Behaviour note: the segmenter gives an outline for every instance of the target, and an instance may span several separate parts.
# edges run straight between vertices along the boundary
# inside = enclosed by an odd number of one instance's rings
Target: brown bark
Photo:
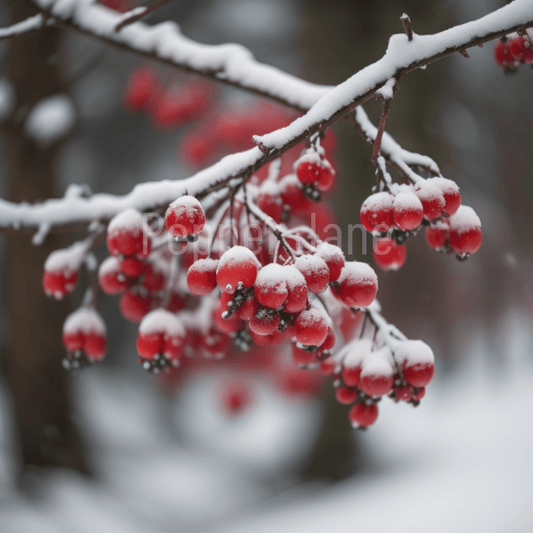
[[[28,235],[18,234],[6,238],[6,273],[5,304],[9,333],[3,356],[2,367],[14,401],[16,426],[19,443],[21,474],[34,469],[61,466],[87,472],[81,441],[71,419],[68,376],[60,364],[64,351],[61,341],[61,327],[68,310],[68,304],[51,301],[44,295],[41,284],[43,264],[49,253],[62,245],[58,235],[49,237],[43,245],[34,248]],[[4,148],[9,184],[10,199],[14,201],[36,201],[55,196],[54,181],[59,145],[44,149],[39,148],[23,132],[24,116],[33,105],[44,98],[61,91],[61,79],[57,60],[61,36],[59,30],[49,28],[12,40],[9,61],[9,77],[15,88],[17,97],[17,110],[9,123],[3,127]],[[12,21],[17,22],[36,13],[28,2],[18,1],[12,5]]]

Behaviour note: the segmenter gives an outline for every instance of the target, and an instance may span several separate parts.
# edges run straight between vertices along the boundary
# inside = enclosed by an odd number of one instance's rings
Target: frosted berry
[[[347,405],[351,404],[357,400],[358,396],[358,389],[346,386],[341,386],[336,389],[335,394],[337,401],[342,404]]]
[[[279,182],[281,198],[282,198],[283,204],[289,206],[291,212],[295,215],[305,215],[314,204],[308,197],[303,194],[301,184],[296,175],[292,174],[287,176],[286,176]]]
[[[217,328],[221,331],[227,334],[235,333],[239,331],[244,327],[244,323],[236,312],[229,317],[227,317],[227,306],[220,304],[215,308],[214,313],[215,323]]]
[[[384,192],[379,192],[368,197],[362,205],[360,216],[362,225],[367,231],[372,232],[375,230],[380,231],[388,231],[393,225],[393,206],[394,198],[390,193]]]
[[[209,259],[199,259],[190,267],[187,273],[187,284],[190,292],[194,295],[201,296],[209,294],[217,287],[216,276],[216,272],[218,265],[218,260],[207,258]]]
[[[406,382],[416,387],[424,387],[428,385],[432,379],[434,375],[434,364],[430,363],[425,363],[415,364],[411,365],[407,363],[403,368],[403,375]]]
[[[353,427],[365,428],[373,424],[376,420],[378,416],[378,408],[376,404],[372,403],[368,405],[364,402],[358,402],[354,405],[353,405],[349,412],[349,420]]]
[[[522,60],[529,64],[533,63],[533,50],[530,39],[520,35],[518,35],[510,40],[510,51],[512,56],[517,62]]]
[[[408,385],[394,385],[392,388],[396,402],[403,401],[407,402],[413,398],[414,391],[412,386]]]
[[[149,239],[143,234],[143,223],[142,214],[136,209],[130,208],[120,213],[113,218],[109,224],[107,234],[107,246],[110,253],[114,255],[132,256],[136,254],[148,255],[149,251]]]
[[[252,286],[255,281],[261,265],[251,250],[242,246],[235,246],[224,252],[219,261],[216,274],[217,283],[220,289],[231,294],[235,292],[239,285],[247,288]]]
[[[263,308],[260,308],[249,322],[249,329],[258,335],[269,335],[276,331],[281,322],[280,316],[275,312],[270,311]]]
[[[470,253],[475,253],[480,248],[482,241],[481,223],[478,216],[471,207],[462,205],[459,209],[456,214],[449,218],[450,230],[449,243],[454,252],[458,254]]]
[[[142,273],[146,265],[143,261],[134,256],[130,256],[124,258],[120,263],[120,269],[122,273],[126,276],[130,278],[138,278]]]
[[[422,221],[424,216],[422,203],[416,195],[411,192],[401,192],[394,198],[393,207],[393,216],[394,224],[403,231],[413,230],[419,227]]]
[[[429,226],[426,227],[425,234],[428,245],[432,248],[436,250],[442,250],[445,246],[449,239],[449,224],[448,219],[444,219],[433,223]]]
[[[344,252],[337,246],[324,242],[319,247],[316,255],[324,260],[329,270],[329,281],[332,282],[337,281],[345,264]]]
[[[196,236],[204,228],[206,220],[204,211],[199,201],[193,196],[186,195],[179,198],[170,204],[166,212],[165,218],[165,222],[167,229],[172,236],[184,239],[190,236]]]
[[[437,187],[428,181],[424,181],[417,185],[415,191],[416,195],[422,203],[424,216],[428,220],[432,220],[441,216],[446,204],[442,191]]]
[[[281,223],[283,216],[283,202],[281,196],[278,194],[274,194],[270,192],[261,192],[257,199],[257,205],[266,215],[271,217],[277,224]]]
[[[136,323],[140,322],[145,315],[149,312],[152,302],[149,296],[144,297],[139,293],[129,290],[122,295],[119,304],[120,310],[123,317],[128,321]]]
[[[244,301],[239,307],[237,311],[238,314],[241,319],[249,321],[254,317],[259,308],[259,304],[256,299],[254,295],[252,295],[247,298]]]
[[[509,69],[513,67],[515,63],[515,60],[511,52],[510,42],[508,39],[504,42],[498,40],[495,46],[494,51],[494,57],[497,63],[500,67]]]
[[[352,261],[346,263],[338,280],[338,285],[332,285],[332,289],[335,295],[343,301],[347,305],[354,308],[367,307],[373,302],[377,294],[378,286],[378,281],[375,271],[366,263]]]
[[[373,256],[374,260],[379,267],[386,271],[391,270],[398,270],[405,262],[407,254],[405,245],[398,245],[394,239],[386,238],[376,240],[373,250]]]
[[[442,193],[444,198],[445,204],[443,211],[450,216],[455,214],[461,205],[461,197],[458,186],[454,181],[441,177],[427,179],[428,184],[436,186]]]
[[[327,334],[325,339],[319,347],[319,350],[324,351],[328,351],[333,349],[335,345],[335,334],[333,329],[331,325],[328,325],[328,329]]]
[[[295,337],[298,342],[305,346],[320,346],[325,340],[328,334],[329,318],[324,311],[313,307],[308,310],[302,311],[298,316],[294,324]]]
[[[78,272],[65,270],[61,271],[44,271],[42,279],[42,283],[45,294],[59,300],[65,297],[69,293],[73,291],[76,285],[78,277]]]
[[[122,293],[129,287],[129,281],[120,268],[120,261],[117,257],[111,256],[103,261],[99,267],[98,276],[99,285],[104,293],[111,295]]]
[[[293,265],[289,265],[284,267],[283,267],[286,284],[288,292],[287,299],[284,306],[284,311],[288,313],[297,313],[303,310],[307,303],[308,294],[306,280],[302,273]]]
[[[145,268],[142,281],[142,285],[150,292],[156,292],[162,290],[165,284],[166,280],[165,274],[154,267],[158,264],[154,264],[154,266],[148,264]]]
[[[309,290],[315,293],[320,293],[325,291],[328,286],[330,273],[327,264],[320,256],[308,254],[297,258],[294,264],[297,269],[302,273],[304,277]]]
[[[432,380],[434,373],[434,356],[430,346],[419,340],[408,340],[401,343],[395,350],[395,358],[402,371],[405,381],[409,384],[415,387],[424,387]]]
[[[272,263],[263,267],[257,275],[254,286],[254,294],[260,304],[271,309],[277,309],[283,305],[287,299],[288,295],[287,285],[285,275],[285,268],[278,264]]]

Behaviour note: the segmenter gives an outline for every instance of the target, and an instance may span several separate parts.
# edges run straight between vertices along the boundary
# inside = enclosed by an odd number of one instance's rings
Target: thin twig
[[[374,143],[374,147],[372,157],[372,162],[377,165],[377,159],[380,153],[381,144],[383,135],[391,104],[391,99],[383,101],[382,110],[377,134]]]
[[[155,0],[148,5],[136,8],[128,12],[123,15],[124,19],[115,27],[114,32],[116,33],[123,29],[123,28],[140,20],[153,12],[170,1],[172,0]]]

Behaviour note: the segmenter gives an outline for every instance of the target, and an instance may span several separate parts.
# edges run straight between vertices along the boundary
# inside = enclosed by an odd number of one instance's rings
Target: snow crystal
[[[377,276],[373,268],[366,263],[357,261],[350,261],[345,263],[338,281],[341,285],[348,277],[351,281],[351,283],[359,284],[365,281],[371,283],[375,283],[377,286]]]
[[[142,320],[139,327],[139,334],[148,335],[156,333],[163,333],[172,336],[186,337],[186,332],[180,319],[174,314],[162,308],[159,308],[148,313]]]
[[[393,204],[394,198],[390,193],[386,192],[379,192],[369,196],[365,201],[362,206],[361,210],[379,211],[391,209]]]
[[[393,206],[395,210],[404,211],[418,210],[418,209],[422,210],[423,208],[422,204],[419,198],[411,191],[407,192],[403,191],[396,195],[394,199]]]
[[[434,364],[434,356],[432,350],[427,344],[420,340],[405,340],[407,341],[399,342],[394,348],[394,356],[397,362],[400,366],[407,362],[411,365],[420,364]]]
[[[288,265],[283,268],[283,273],[286,284],[289,291],[301,286],[305,286],[306,282],[304,277],[302,273],[293,265]]]
[[[78,241],[67,248],[53,251],[48,257],[44,265],[44,270],[51,272],[63,271],[68,272],[77,272],[84,260],[87,252],[87,243],[84,241]]]
[[[251,250],[243,246],[235,246],[224,252],[219,261],[218,270],[223,266],[230,264],[238,264],[247,262],[253,260],[259,268],[261,265],[257,258]]]
[[[68,96],[61,94],[57,94],[44,99],[37,103],[31,110],[27,118],[24,126],[24,130],[26,134],[42,147],[46,148],[68,134],[75,124],[75,112],[73,104]]]
[[[14,88],[10,81],[3,77],[0,81],[0,122],[4,122],[10,117],[13,112],[15,106],[16,100],[16,96]]]
[[[106,324],[96,310],[91,307],[80,307],[80,308],[68,316],[63,327],[63,333],[71,334],[79,332],[82,332],[86,334],[91,333],[98,333],[106,335]]]
[[[276,263],[272,263],[265,266],[259,270],[255,283],[255,285],[259,285],[264,289],[268,287],[268,289],[277,293],[286,293],[286,268]]]
[[[136,232],[142,230],[143,222],[142,214],[138,210],[131,208],[121,212],[110,221],[108,228],[108,233],[112,233],[116,231],[120,231],[127,230]]]
[[[481,227],[481,222],[478,216],[475,212],[473,208],[465,205],[461,205],[456,213],[449,218],[450,228],[452,230],[459,234],[463,233],[472,229]]]
[[[394,374],[392,354],[390,350],[386,345],[378,350],[370,353],[362,362],[362,368],[361,377],[378,375],[380,376],[389,377]]]
[[[373,342],[369,339],[360,339],[353,341],[342,351],[347,354],[344,358],[343,362],[343,366],[347,368],[353,368],[357,367],[361,365],[363,360],[372,352]]]

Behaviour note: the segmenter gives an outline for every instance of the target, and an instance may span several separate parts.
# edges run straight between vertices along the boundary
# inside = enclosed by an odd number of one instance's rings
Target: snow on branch
[[[41,14],[37,14],[37,15],[30,17],[23,21],[12,25],[6,28],[0,28],[0,40],[2,39],[11,38],[23,34],[41,29],[45,21],[45,17]]]
[[[312,84],[256,61],[247,49],[236,44],[208,45],[197,43],[183,36],[174,22],[167,22],[151,26],[138,21],[115,33],[115,28],[122,20],[121,15],[87,0],[34,0],[47,17],[53,17],[55,25],[84,32],[106,42],[183,69],[208,76],[223,82],[272,98],[297,109],[309,111],[286,128],[256,138],[259,147],[225,157],[214,165],[185,180],[154,182],[137,185],[128,195],[97,194],[89,198],[76,197],[50,200],[33,206],[0,201],[0,229],[37,228],[44,222],[52,227],[84,224],[97,220],[105,222],[124,209],[133,207],[143,212],[165,207],[177,197],[187,192],[200,198],[230,185],[233,180],[244,181],[259,168],[277,158],[290,148],[357,108],[354,119],[367,138],[374,141],[377,131],[359,105],[371,97],[394,77],[398,82],[406,73],[458,51],[533,25],[533,1],[518,0],[478,20],[429,36],[414,35],[410,42],[406,35],[392,35],[386,54],[382,59],[360,71],[336,88]],[[382,138],[381,154],[416,182],[417,176],[409,165],[422,167],[439,176],[438,166],[429,158],[403,150],[386,132]]]

